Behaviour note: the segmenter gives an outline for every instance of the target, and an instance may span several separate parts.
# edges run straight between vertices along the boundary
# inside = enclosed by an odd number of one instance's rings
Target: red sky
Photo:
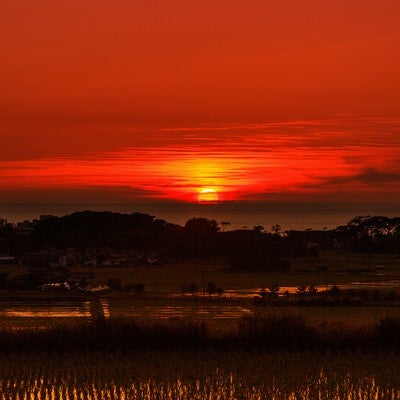
[[[249,2],[233,0],[162,0],[156,1],[106,0],[3,0],[0,4],[0,202],[49,201],[111,201],[167,199],[197,201],[202,189],[214,189],[220,200],[291,199],[333,201],[398,201],[400,190],[400,2],[396,0],[324,2],[320,0],[254,0]]]

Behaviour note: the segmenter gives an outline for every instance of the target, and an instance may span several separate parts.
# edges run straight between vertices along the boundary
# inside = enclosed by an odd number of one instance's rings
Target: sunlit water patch
[[[269,292],[269,287],[254,287],[256,288],[238,289],[226,289],[221,296],[221,298],[230,299],[251,299],[255,297],[258,297],[263,290],[267,293]],[[299,286],[280,286],[277,295],[279,296],[283,296],[286,294],[295,294],[299,291]],[[204,295],[202,293],[192,294],[188,294],[176,293],[168,296],[174,298],[184,297],[188,298],[195,297],[199,297],[204,298]],[[326,285],[318,285],[313,287],[319,292],[329,289],[332,285],[328,286]]]
[[[100,299],[99,302],[101,307],[102,313],[105,318],[109,318],[111,315],[110,307],[109,302],[107,299]]]
[[[341,290],[352,289],[396,289],[400,288],[400,280],[396,280],[376,281],[373,280],[369,281],[356,281],[343,284],[331,285],[316,285],[311,287],[319,293],[330,290],[334,286]],[[233,299],[249,299],[260,296],[263,292],[267,294],[271,292],[269,287],[254,287],[256,288],[244,289],[239,289],[225,290],[222,297]],[[311,286],[300,287],[302,286],[280,286],[276,294],[279,296],[284,296],[287,294],[293,295],[298,293],[303,290],[309,290]]]
[[[20,301],[4,302],[0,302],[0,317],[9,317],[32,318],[38,317],[42,318],[44,317],[55,318],[78,317],[91,317],[90,308],[90,302],[88,301],[81,302],[65,301],[58,301],[51,304],[33,300],[31,301]]]
[[[91,306],[91,301],[68,299],[58,299],[50,301],[43,299],[20,299],[18,300],[0,300],[0,316],[1,326],[9,328],[28,327],[47,327],[51,322],[61,321],[65,322],[71,320],[79,320],[92,317]]]
[[[375,289],[384,288],[388,289],[395,288],[399,288],[400,286],[400,280],[383,280],[381,281],[356,281],[346,285],[341,285],[341,288],[358,288]]]

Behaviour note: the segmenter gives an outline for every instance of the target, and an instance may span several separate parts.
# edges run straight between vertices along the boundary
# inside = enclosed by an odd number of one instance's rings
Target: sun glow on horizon
[[[382,192],[389,199],[399,194],[400,173],[398,160],[399,136],[392,133],[400,129],[400,120],[395,119],[381,120],[370,119],[358,120],[340,118],[333,120],[304,121],[258,126],[248,126],[243,133],[236,127],[220,132],[214,137],[207,131],[194,134],[189,130],[169,135],[154,133],[154,140],[160,145],[154,148],[151,142],[138,142],[137,146],[110,151],[71,156],[58,156],[21,160],[0,160],[0,182],[3,202],[27,197],[46,202],[51,198],[57,200],[66,198],[77,199],[139,199],[144,201],[162,199],[206,204],[233,201],[268,199],[277,195],[322,197],[330,198],[338,193],[355,196],[362,193],[382,197]],[[375,133],[379,130],[383,131],[378,138]]]
[[[218,193],[215,189],[207,187],[205,188],[201,188],[198,195],[198,201],[201,203],[208,203],[212,202],[214,203],[219,201],[219,197]]]

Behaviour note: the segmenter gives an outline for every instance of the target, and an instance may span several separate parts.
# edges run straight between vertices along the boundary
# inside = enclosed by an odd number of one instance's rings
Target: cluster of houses
[[[105,284],[100,284],[95,281],[93,272],[94,268],[131,267],[138,267],[151,268],[161,266],[160,258],[157,252],[141,252],[133,249],[119,250],[111,247],[97,248],[86,248],[82,249],[70,248],[62,249],[49,247],[36,251],[25,251],[22,255],[16,256],[0,250],[0,290],[27,289],[38,289],[44,291],[71,291],[92,292],[121,289],[120,283],[113,282]],[[54,217],[51,215],[42,215],[36,220],[30,221],[28,220],[16,223],[10,223],[4,219],[0,218],[0,229],[7,233],[7,228],[12,228],[12,233],[22,237],[30,235],[35,229],[39,222]],[[24,267],[25,272],[21,273],[20,266]],[[7,245],[2,247],[6,249]]]
[[[18,257],[5,253],[0,253],[0,290],[31,289],[38,289],[42,291],[61,291],[96,292],[118,289],[122,289],[120,283],[100,284],[94,279],[94,268],[131,267],[137,267],[152,268],[161,266],[159,254],[152,252],[145,253],[134,250],[119,250],[105,247],[103,248],[92,248],[80,249],[70,248],[64,249],[48,248],[37,251],[26,251],[23,255]],[[26,221],[12,226],[15,232],[24,235],[34,229],[35,221]],[[8,225],[7,221],[0,219],[0,223],[4,228]],[[20,267],[25,267],[22,274]]]
[[[11,223],[6,220],[7,219],[0,218],[0,229],[4,228],[8,226],[11,226],[13,230],[16,234],[23,235],[28,235],[32,232],[33,232],[36,226],[39,221],[40,220],[44,220],[53,217],[50,215],[41,215],[38,221],[37,219],[31,220],[26,220],[19,222],[15,223]]]
[[[38,289],[42,291],[66,291],[68,292],[74,290],[87,293],[92,293],[108,291],[111,289],[109,285],[102,284],[98,284],[93,282],[82,285],[82,282],[76,281],[75,282],[69,281],[65,281],[63,282],[44,283],[38,286]]]
[[[4,275],[0,283],[3,289],[38,289],[44,291],[64,291],[97,292],[109,290],[122,289],[120,283],[112,282],[105,284],[99,284],[95,279],[94,268],[127,267],[136,267],[153,268],[161,265],[157,254],[150,253],[146,254],[133,251],[123,252],[108,248],[79,250],[71,248],[64,250],[52,248],[34,252],[27,252],[23,257],[18,258],[7,255],[0,255],[0,264],[4,264],[0,270],[0,275]],[[13,273],[13,264],[17,271],[17,266],[26,267],[26,272],[18,275]]]
[[[13,265],[18,263],[18,261],[17,257],[11,256],[7,254],[3,255],[0,255],[0,265]]]
[[[138,252],[134,250],[118,251],[111,248],[93,249],[78,250],[73,248],[62,250],[52,248],[35,252],[27,253],[20,261],[22,264],[34,267],[59,268],[65,268],[77,266],[84,267],[125,267],[134,266],[157,267],[161,265],[158,254]]]

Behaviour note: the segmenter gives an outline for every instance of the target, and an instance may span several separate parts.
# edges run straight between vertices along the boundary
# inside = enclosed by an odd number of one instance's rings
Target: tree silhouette
[[[253,227],[253,230],[257,232],[258,233],[262,233],[264,231],[264,227],[261,225],[257,225]]]
[[[214,220],[210,220],[206,218],[192,218],[186,222],[184,229],[188,234],[203,235],[209,235],[207,234],[217,233],[219,230],[218,223]]]
[[[276,235],[279,235],[281,231],[281,225],[277,224],[276,224],[272,226],[271,229],[272,233]]]
[[[231,223],[227,221],[223,221],[221,222],[222,230],[225,231],[227,227],[231,225]]]

